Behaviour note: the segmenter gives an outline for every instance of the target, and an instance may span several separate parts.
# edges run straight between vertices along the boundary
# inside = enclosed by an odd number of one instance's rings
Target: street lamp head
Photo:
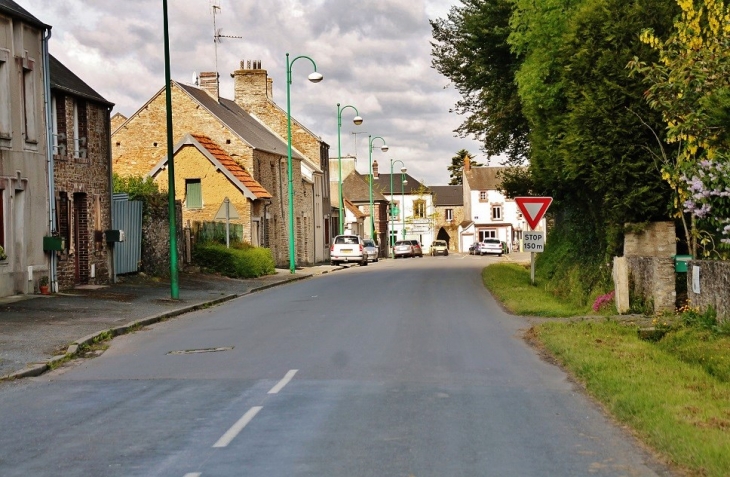
[[[389,148],[388,147],[388,146],[384,144],[385,145],[381,146],[381,151],[386,152],[387,152]]]
[[[308,76],[308,80],[313,83],[317,83],[323,80],[323,75],[315,71]]]
[[[401,172],[405,174],[407,170],[406,167],[402,167],[401,170]]]
[[[361,125],[363,122],[363,118],[359,116],[355,116],[354,120],[353,118],[353,123],[356,125]]]

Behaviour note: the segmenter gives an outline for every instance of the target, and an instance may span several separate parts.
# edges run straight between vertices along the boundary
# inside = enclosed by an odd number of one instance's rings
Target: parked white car
[[[356,262],[363,266],[367,266],[368,262],[367,254],[364,250],[364,243],[363,239],[355,235],[338,235],[333,240],[330,249],[330,260],[332,265],[338,265],[342,263],[347,263]]]
[[[496,254],[500,257],[503,253],[503,249],[501,241],[497,239],[492,238],[488,238],[479,243],[479,255],[490,254]]]

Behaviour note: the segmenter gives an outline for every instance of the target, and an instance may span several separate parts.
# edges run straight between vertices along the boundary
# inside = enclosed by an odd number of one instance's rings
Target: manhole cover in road
[[[185,350],[171,351],[166,354],[174,355],[195,354],[202,353],[206,353],[219,352],[226,351],[234,349],[234,347],[219,347],[215,348],[211,348],[195,349]]]

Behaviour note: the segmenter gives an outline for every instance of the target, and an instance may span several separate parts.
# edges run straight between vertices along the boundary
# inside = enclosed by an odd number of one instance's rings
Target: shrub
[[[270,249],[258,247],[227,248],[223,245],[215,243],[205,243],[196,245],[193,251],[193,261],[202,268],[220,273],[231,278],[252,278],[275,273],[274,261]]]

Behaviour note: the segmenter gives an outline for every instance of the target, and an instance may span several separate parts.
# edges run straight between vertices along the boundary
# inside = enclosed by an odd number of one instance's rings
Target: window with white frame
[[[453,209],[449,208],[445,209],[445,220],[449,221],[454,220],[454,218]]]
[[[479,194],[479,200],[480,202],[487,201],[488,199],[488,195],[487,191],[480,191]]]
[[[87,143],[87,111],[86,102],[82,100],[73,99],[73,144],[74,150],[73,157],[79,159],[85,159],[87,156],[87,151],[86,147]]]
[[[483,230],[480,230],[479,233],[480,239],[478,240],[483,241],[484,239],[491,238],[495,238],[497,237],[497,233],[496,229],[487,229]]]
[[[503,219],[502,214],[502,206],[500,205],[492,205],[491,208],[491,219],[495,221],[500,221]]]

